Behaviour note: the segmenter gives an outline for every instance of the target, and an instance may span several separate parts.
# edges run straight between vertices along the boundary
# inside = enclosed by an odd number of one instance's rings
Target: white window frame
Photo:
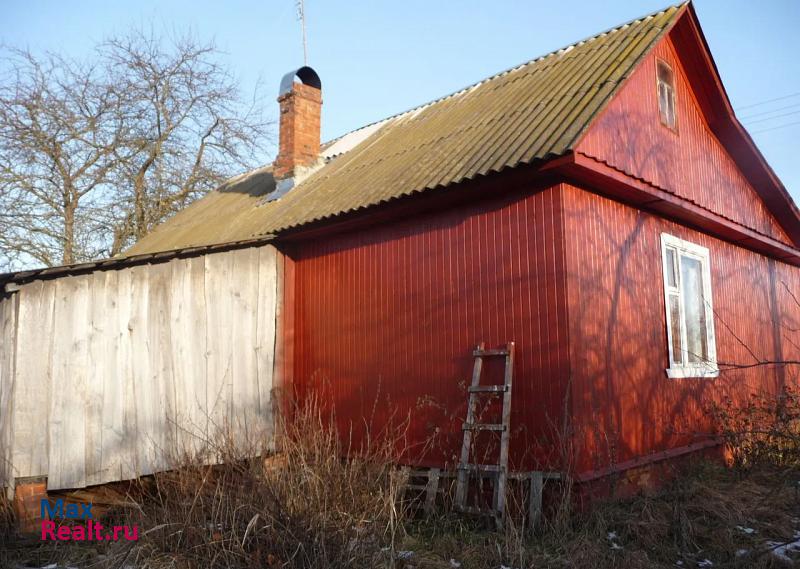
[[[669,367],[666,371],[668,378],[709,378],[718,377],[719,373],[717,362],[710,264],[709,249],[666,233],[661,233],[662,269],[668,349]],[[684,299],[680,280],[681,276],[680,259],[682,255],[696,259],[700,261],[703,280],[703,294],[705,302],[705,309],[708,357],[706,362],[692,363],[688,362],[687,337],[684,310]],[[670,296],[678,295],[679,302],[681,341],[682,353],[679,359],[673,352],[672,324],[671,319]],[[670,248],[676,251],[677,272],[675,288],[669,285],[668,272],[673,268],[668,265],[667,252]]]

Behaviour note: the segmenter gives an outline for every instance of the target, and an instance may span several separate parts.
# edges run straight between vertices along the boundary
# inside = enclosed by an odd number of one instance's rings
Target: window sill
[[[719,376],[719,369],[715,366],[713,367],[707,366],[701,367],[678,367],[668,368],[666,371],[668,378],[673,379],[681,379],[696,378],[700,379],[711,378],[715,378]]]

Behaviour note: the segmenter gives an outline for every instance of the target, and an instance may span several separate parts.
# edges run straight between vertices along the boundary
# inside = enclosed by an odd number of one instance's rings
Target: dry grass
[[[450,567],[451,558],[464,568],[505,567],[522,568],[602,568],[696,567],[705,559],[711,560],[714,567],[784,567],[765,545],[766,541],[792,541],[800,522],[796,517],[800,511],[796,487],[800,472],[761,467],[743,476],[713,463],[699,463],[659,494],[597,504],[590,512],[574,515],[570,523],[550,523],[532,538],[512,523],[503,533],[483,531],[457,518],[448,518],[412,524],[404,548],[416,550],[411,562],[418,569]]]
[[[10,564],[11,556],[9,552],[14,546],[16,542],[14,538],[15,519],[10,501],[7,498],[5,491],[0,488],[0,567],[4,567]]]
[[[393,466],[401,429],[357,450],[346,448],[315,405],[295,410],[292,423],[281,430],[280,455],[264,460],[245,458],[260,454],[254,448],[242,454],[240,446],[227,441],[218,447],[224,458],[224,466],[208,466],[187,459],[178,469],[144,479],[131,496],[137,506],[124,509],[122,517],[125,523],[139,525],[145,532],[138,543],[125,551],[125,560],[144,568],[181,567],[248,567],[257,566],[311,568],[324,567],[367,567],[390,555],[396,540],[403,535],[403,515],[398,510],[400,486],[399,473]]]
[[[57,561],[75,567],[164,569],[245,567],[442,569],[527,568],[611,568],[694,567],[707,558],[715,567],[784,567],[765,545],[767,541],[789,541],[800,526],[799,469],[761,463],[746,471],[726,469],[719,465],[700,462],[657,495],[600,503],[589,512],[569,515],[569,488],[559,489],[564,493],[547,522],[534,533],[511,518],[502,532],[491,531],[486,524],[447,513],[417,518],[402,495],[400,477],[395,466],[404,430],[394,429],[360,449],[346,448],[314,405],[297,411],[279,439],[281,453],[266,460],[247,458],[258,454],[258,448],[243,449],[225,437],[215,450],[226,458],[220,467],[185,458],[175,470],[138,480],[125,489],[103,522],[139,526],[140,541],[111,544],[95,550],[82,543],[64,547],[37,544],[17,556],[38,567]],[[510,493],[510,510],[521,508],[520,496]],[[0,554],[0,565],[12,566],[12,554]],[[8,511],[8,505],[0,501],[0,513]]]

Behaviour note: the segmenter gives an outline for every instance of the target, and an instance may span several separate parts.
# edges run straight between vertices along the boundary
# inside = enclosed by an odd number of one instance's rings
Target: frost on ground
[[[788,563],[794,563],[796,559],[800,558],[800,531],[796,530],[794,533],[794,541],[788,542],[781,542],[769,541],[765,544],[771,551],[774,556]]]
[[[609,542],[610,549],[615,550],[621,550],[624,548],[617,542],[618,538],[617,532],[611,531],[607,533],[607,539]]]
[[[40,567],[36,567],[17,565],[15,569],[79,569],[78,567],[72,566],[61,565],[54,563],[48,564]]]

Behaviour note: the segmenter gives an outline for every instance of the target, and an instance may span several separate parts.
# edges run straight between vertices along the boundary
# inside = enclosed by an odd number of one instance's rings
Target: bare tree
[[[246,105],[233,79],[219,62],[219,53],[213,44],[201,43],[189,35],[168,40],[138,31],[128,35],[107,40],[94,51],[91,63],[78,62],[52,52],[39,57],[25,50],[6,50],[2,66],[6,71],[0,78],[0,266],[18,264],[55,265],[115,255],[169,216],[234,173],[255,166],[269,140],[269,124],[264,120],[258,98]]]
[[[118,157],[116,150],[122,143],[124,128],[118,117],[123,104],[118,91],[108,82],[101,80],[99,68],[80,65],[53,54],[38,61],[30,52],[12,51],[8,59],[9,69],[0,86],[0,209],[3,213],[3,231],[0,242],[4,257],[10,260],[29,258],[41,264],[68,263],[98,254],[89,244],[97,229],[94,208],[103,208],[102,189]]]

